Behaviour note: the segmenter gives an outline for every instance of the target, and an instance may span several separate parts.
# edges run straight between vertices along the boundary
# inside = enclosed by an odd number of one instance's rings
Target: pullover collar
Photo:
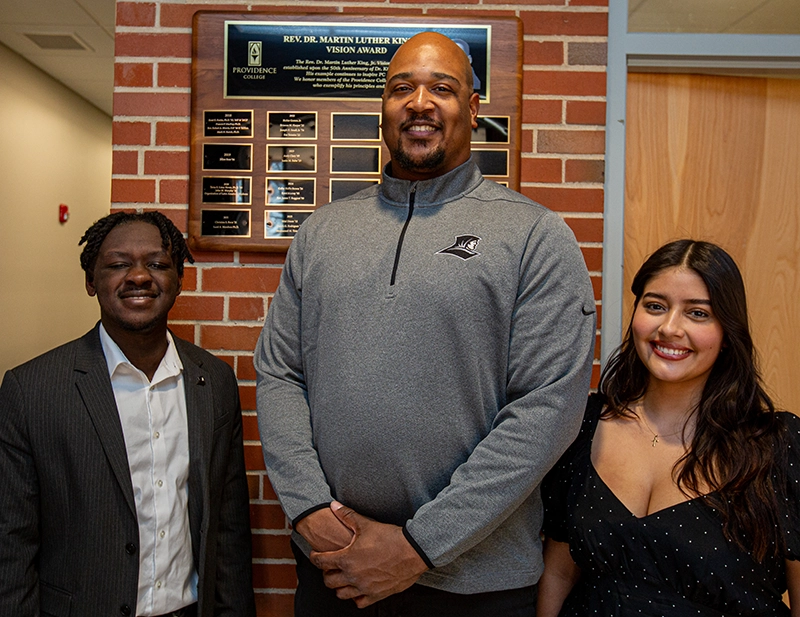
[[[428,180],[416,181],[400,180],[389,175],[390,162],[384,167],[380,189],[383,200],[391,205],[403,207],[408,207],[412,190],[415,192],[414,208],[435,207],[459,199],[476,188],[483,181],[483,176],[471,157],[467,162],[445,174]]]

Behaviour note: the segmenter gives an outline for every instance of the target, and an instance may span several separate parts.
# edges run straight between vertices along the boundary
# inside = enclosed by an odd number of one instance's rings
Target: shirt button
[[[157,439],[160,437],[160,434],[157,430],[154,434],[154,438]]]
[[[165,532],[163,529],[160,533],[160,537],[163,538],[165,537]]]
[[[162,585],[161,581],[157,581],[156,584],[156,588],[160,589]]]
[[[158,480],[157,483],[157,485],[159,488],[163,486],[163,482],[162,480]]]
[[[131,555],[135,554],[136,550],[136,545],[133,543],[128,543],[125,545],[125,549],[128,554]]]

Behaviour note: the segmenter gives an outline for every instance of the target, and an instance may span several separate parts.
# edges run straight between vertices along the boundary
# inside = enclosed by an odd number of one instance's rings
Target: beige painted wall
[[[4,46],[0,45],[0,116],[3,120],[0,135],[0,373],[57,345],[77,337],[93,326],[99,316],[96,301],[86,295],[79,263],[79,240],[88,225],[109,212],[112,156],[112,119]],[[68,204],[71,213],[69,221],[63,225],[58,222],[59,203]]]

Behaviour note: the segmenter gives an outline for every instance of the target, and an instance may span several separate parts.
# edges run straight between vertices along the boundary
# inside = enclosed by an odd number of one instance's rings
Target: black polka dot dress
[[[555,540],[569,543],[572,557],[581,569],[581,578],[564,604],[560,617],[607,616],[631,617],[636,616],[789,616],[789,610],[781,600],[786,587],[784,558],[768,557],[760,564],[725,539],[720,518],[702,496],[638,519],[621,503],[599,477],[591,463],[591,442],[603,407],[600,397],[592,395],[579,436],[542,484],[545,513],[544,534]],[[780,413],[780,418],[788,427],[789,466],[784,519],[797,521],[800,495],[800,419],[790,413]],[[800,528],[787,524],[784,530],[789,558],[800,555]]]

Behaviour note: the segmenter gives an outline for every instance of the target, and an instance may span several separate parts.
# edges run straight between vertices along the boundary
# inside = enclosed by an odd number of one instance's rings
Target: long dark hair
[[[749,328],[744,285],[738,268],[733,260],[722,248],[707,242],[682,239],[664,245],[650,256],[635,275],[631,288],[635,298],[634,311],[638,306],[648,282],[663,271],[676,266],[689,269],[701,277],[708,290],[713,313],[723,328],[723,347],[712,368],[695,411],[696,425],[688,452],[676,462],[672,472],[677,485],[688,496],[696,496],[707,487],[710,491],[706,501],[720,513],[726,538],[761,561],[770,553],[778,556],[783,545],[779,524],[778,501],[772,477],[785,474],[785,464],[776,453],[785,449],[775,447],[776,440],[782,440],[782,426],[776,421],[774,404],[763,388]],[[649,373],[636,352],[631,323],[620,346],[601,376],[600,391],[605,397],[607,406],[602,417],[630,417],[634,415],[628,406],[643,397],[648,387]]]

